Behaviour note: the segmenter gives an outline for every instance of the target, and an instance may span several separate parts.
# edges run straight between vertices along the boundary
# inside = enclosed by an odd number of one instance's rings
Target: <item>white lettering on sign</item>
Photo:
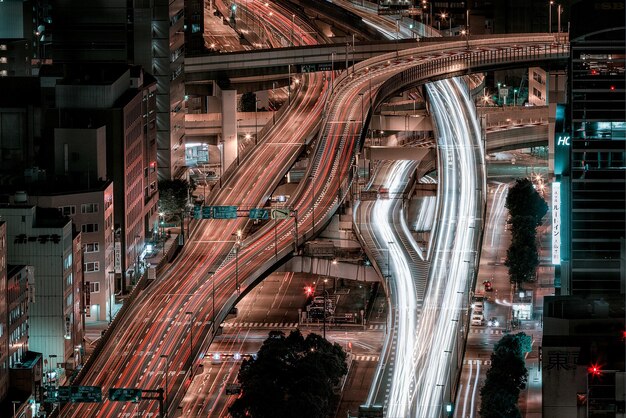
[[[566,136],[559,136],[557,139],[557,146],[569,146],[570,144],[570,136],[568,135]]]
[[[561,241],[560,226],[561,225],[560,218],[560,182],[554,182],[552,186],[552,256],[552,264],[559,265],[561,260],[561,256],[560,245]]]

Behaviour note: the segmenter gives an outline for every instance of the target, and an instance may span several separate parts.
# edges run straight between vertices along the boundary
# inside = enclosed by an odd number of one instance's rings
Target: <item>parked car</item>
[[[474,313],[482,313],[484,310],[484,302],[482,301],[475,301],[477,302],[473,302],[471,306]]]
[[[484,317],[482,314],[478,314],[476,313],[472,315],[471,320],[471,324],[474,325],[479,326],[483,326],[484,324]]]

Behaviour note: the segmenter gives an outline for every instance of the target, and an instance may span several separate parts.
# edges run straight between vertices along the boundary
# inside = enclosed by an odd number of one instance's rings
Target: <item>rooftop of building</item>
[[[544,300],[544,317],[567,319],[573,320],[582,319],[594,319],[619,318],[624,319],[626,315],[624,295],[616,295],[588,296],[546,296]]]
[[[0,204],[7,204],[12,202],[13,198],[17,192],[23,191],[32,196],[53,196],[85,193],[103,191],[111,184],[110,180],[103,179],[93,180],[82,179],[75,176],[56,176],[42,180],[27,182],[25,177],[21,177],[17,176],[10,178],[10,181],[3,182],[5,178],[0,175]]]

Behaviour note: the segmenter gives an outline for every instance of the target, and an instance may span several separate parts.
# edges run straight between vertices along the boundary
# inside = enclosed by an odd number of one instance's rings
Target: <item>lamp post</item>
[[[13,418],[16,418],[16,406],[20,404],[21,402],[17,400],[12,400],[13,408]]]
[[[552,7],[554,3],[554,1],[552,0],[550,0],[548,5],[549,11],[549,33],[553,32],[552,31]]]
[[[291,24],[290,39],[290,46],[294,47],[294,43],[293,39],[294,35],[295,17],[295,14],[292,14]]]
[[[258,122],[257,115],[259,99],[255,97],[255,145],[259,144],[258,143]]]
[[[334,60],[335,52],[331,52],[331,95],[333,94],[334,90]]]
[[[513,91],[514,95],[514,99],[513,104],[514,108],[517,104],[517,96],[518,90],[516,87]]]
[[[239,294],[240,290],[240,289],[238,277],[238,257],[239,249],[241,245],[242,231],[243,230],[239,229],[236,234],[235,248],[236,268],[236,277],[235,275],[236,283],[236,290]]]
[[[444,399],[444,391],[445,385],[443,384],[436,384],[437,387],[441,387],[441,416],[443,417],[445,416]]]
[[[188,311],[184,313],[186,314],[184,315],[188,315],[190,319],[190,328],[189,326],[190,334],[190,356],[192,359],[192,369],[193,367],[193,323],[194,319],[193,316],[193,312]]]
[[[167,355],[160,355],[160,359],[161,358],[165,359],[165,382],[164,403],[164,408],[165,414],[163,415],[167,416],[168,404],[167,405],[168,393],[168,374],[169,356]]]
[[[312,220],[311,235],[311,239],[314,235],[315,217],[315,180],[314,175],[310,175],[309,177],[311,180],[311,193],[312,195],[311,200],[312,206],[311,204],[312,210]]]
[[[324,296],[323,309],[323,338],[326,339],[326,311],[327,303],[326,303],[328,296],[328,292],[327,294],[326,288],[327,278],[323,279],[323,292]]]
[[[114,299],[114,295],[112,291],[111,293],[111,283],[114,279],[115,275],[115,271],[108,271],[109,276],[110,278],[111,279],[107,280],[108,294],[108,304],[109,320],[109,324],[111,323],[113,319],[112,314],[112,306]]]

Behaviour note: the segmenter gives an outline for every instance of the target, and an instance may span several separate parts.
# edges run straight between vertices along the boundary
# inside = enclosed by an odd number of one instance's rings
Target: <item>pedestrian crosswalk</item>
[[[376,355],[355,355],[354,358],[355,361],[370,361],[375,362],[379,361],[380,356]]]
[[[502,334],[502,330],[498,329],[494,329],[488,328],[490,329],[483,329],[485,328],[480,329],[472,328],[470,331],[471,333],[476,334],[487,334],[498,335]]]
[[[238,327],[243,328],[297,328],[299,323],[283,323],[247,322],[225,322],[222,324],[224,328],[234,328]]]
[[[471,364],[477,365],[477,364],[490,366],[491,364],[491,360],[473,359],[464,359],[463,362],[464,365],[468,365]]]
[[[371,324],[373,325],[369,325],[368,329],[371,330],[384,330],[385,326],[385,324]]]

